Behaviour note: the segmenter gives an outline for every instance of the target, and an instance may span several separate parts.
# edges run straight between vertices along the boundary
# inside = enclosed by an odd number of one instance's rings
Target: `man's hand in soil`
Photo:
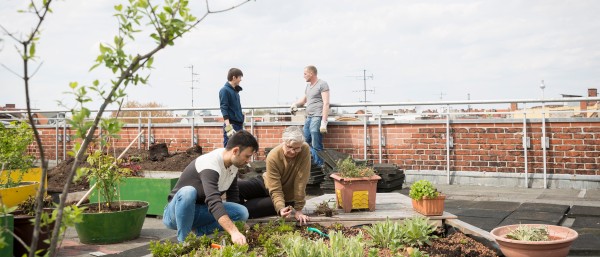
[[[292,213],[292,209],[294,209],[290,206],[287,206],[287,207],[280,209],[279,213],[281,217],[286,218]]]
[[[311,219],[308,216],[303,214],[302,211],[296,211],[295,214],[295,219],[301,224],[299,225],[307,224],[307,222]]]
[[[232,242],[236,244],[243,245],[247,244],[246,239],[246,238],[243,234],[238,231],[231,233],[231,238]]]

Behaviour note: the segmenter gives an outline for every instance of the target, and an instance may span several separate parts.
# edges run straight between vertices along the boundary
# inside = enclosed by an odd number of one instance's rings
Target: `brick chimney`
[[[515,111],[518,110],[518,103],[513,103],[515,102],[511,103],[510,104],[510,109],[511,111]]]
[[[597,97],[597,89],[595,88],[588,88],[588,97]]]
[[[587,109],[587,101],[580,101],[580,112],[583,114]]]

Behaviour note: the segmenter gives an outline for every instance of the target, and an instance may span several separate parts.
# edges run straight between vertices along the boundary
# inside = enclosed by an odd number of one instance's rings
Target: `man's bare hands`
[[[311,219],[308,216],[303,214],[302,211],[296,211],[295,214],[295,218],[300,224],[301,225],[307,224],[307,222]]]
[[[287,206],[287,207],[280,209],[279,214],[281,217],[286,218],[290,216],[292,212],[293,209],[292,206]]]
[[[231,234],[231,239],[234,244],[244,245],[247,244],[246,239],[246,238],[243,234],[238,231]]]

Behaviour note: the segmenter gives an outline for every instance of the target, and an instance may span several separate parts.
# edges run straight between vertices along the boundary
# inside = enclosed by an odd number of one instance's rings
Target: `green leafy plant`
[[[511,231],[505,236],[509,239],[519,240],[524,241],[549,241],[549,234],[547,226],[539,225],[541,226],[531,226],[519,225],[517,228]]]
[[[370,226],[365,229],[367,233],[371,236],[372,243],[376,246],[384,248],[392,248],[397,247],[403,236],[404,230],[403,232],[400,222],[395,222],[388,219],[382,222],[377,222]]]
[[[112,104],[122,102],[127,86],[146,84],[156,54],[166,47],[174,45],[175,40],[187,34],[210,14],[223,12],[238,7],[250,0],[243,1],[226,10],[212,10],[207,0],[205,14],[199,18],[193,15],[187,0],[165,0],[162,4],[145,0],[129,0],[122,4],[114,6],[115,15],[118,25],[118,34],[112,38],[112,44],[100,43],[100,52],[92,69],[102,65],[115,75],[110,80],[109,89],[101,88],[98,80],[93,81],[92,86],[81,86],[76,82],[69,83],[78,106],[70,108],[72,117],[68,122],[75,131],[76,137],[82,140],[76,140],[73,149],[69,154],[76,157],[74,163],[79,163],[84,157],[84,153],[92,141],[96,140],[95,135],[97,127],[101,127],[104,134],[114,138],[113,132],[120,128],[115,119],[106,119],[101,122],[102,118],[107,107]],[[37,22],[28,33],[17,33],[0,26],[3,31],[17,42],[16,47],[19,55],[23,62],[23,74],[17,74],[24,82],[25,98],[27,105],[27,115],[29,122],[32,126],[42,166],[42,177],[46,177],[47,169],[42,141],[35,125],[30,102],[30,84],[31,78],[37,69],[29,68],[30,62],[36,61],[36,46],[40,39],[42,24],[47,14],[52,12],[50,6],[53,0],[30,0],[26,10],[17,10],[22,13],[31,14]],[[48,255],[54,256],[59,240],[59,228],[63,220],[66,197],[62,197],[57,209],[56,224],[52,234]],[[128,42],[133,42],[139,33],[148,33],[155,44],[145,52],[137,53],[138,49],[127,45]],[[103,100],[97,111],[94,118],[90,118],[92,111],[83,105],[93,101],[86,92],[96,92]],[[66,196],[76,172],[77,165],[73,165],[66,179],[62,194]],[[33,242],[31,248],[31,252],[36,252],[38,233],[34,232]],[[35,230],[39,232],[41,216],[35,215]],[[37,193],[38,202],[42,201],[43,193]],[[139,75],[140,71],[148,71],[147,75]],[[37,206],[36,213],[41,213],[41,206]],[[23,39],[16,36],[23,34]],[[129,53],[132,48],[135,53]],[[42,189],[46,185],[42,182]]]
[[[3,175],[0,179],[0,188],[16,187],[21,181],[24,173],[33,166],[34,157],[28,154],[27,153],[28,147],[34,140],[34,136],[33,132],[28,124],[24,122],[17,123],[13,121],[9,127],[6,126],[2,123],[0,123],[0,174]],[[10,175],[15,172],[19,172],[19,176],[14,177]]]
[[[330,256],[328,253],[328,247],[322,238],[316,241],[314,241],[304,238],[296,232],[282,236],[281,241],[283,251],[290,257],[313,257]]]
[[[159,257],[176,257],[183,256],[190,253],[195,249],[202,249],[207,248],[213,243],[213,239],[205,235],[199,237],[194,233],[190,233],[185,239],[183,243],[174,243],[169,240],[165,240],[164,242],[156,241],[150,241],[150,248],[152,256]]]
[[[130,173],[129,169],[120,167],[119,162],[121,162],[114,157],[98,150],[88,156],[87,161],[90,165],[90,167],[81,168],[78,172],[78,176],[86,176],[91,180],[96,181],[96,187],[98,190],[98,202],[99,210],[110,210],[110,208],[117,198],[119,182]],[[103,205],[99,199],[103,199],[106,201]]]
[[[336,257],[357,257],[364,256],[364,250],[366,245],[363,240],[365,240],[361,231],[356,236],[346,237],[339,231],[329,231],[330,239],[330,243],[329,256]]]
[[[411,185],[409,193],[409,197],[415,200],[420,200],[424,198],[428,198],[431,199],[436,198],[440,194],[435,187],[430,181],[426,180],[418,180]]]
[[[276,229],[277,232],[282,233],[293,231],[294,229],[293,225],[290,225],[292,224],[286,222],[285,219],[281,218],[283,219],[279,219],[279,224]]]
[[[422,251],[417,248],[408,247],[407,250],[407,254],[408,252],[409,257],[429,257],[429,256],[426,252]]]
[[[410,218],[405,219],[401,224],[400,230],[402,235],[401,241],[403,245],[410,246],[422,246],[426,244],[429,245],[431,244],[431,240],[437,238],[437,236],[433,234],[435,232],[436,226],[430,223],[428,218],[419,216],[415,216]]]
[[[349,156],[348,158],[338,161],[337,168],[338,173],[342,177],[354,178],[359,177],[369,177],[375,175],[375,171],[373,168],[360,165],[356,165],[356,164]]]

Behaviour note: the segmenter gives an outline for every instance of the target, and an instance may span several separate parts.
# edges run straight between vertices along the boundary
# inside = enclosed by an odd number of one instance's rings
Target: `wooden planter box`
[[[146,215],[155,215],[162,216],[163,214],[164,208],[168,202],[167,198],[169,194],[174,187],[181,173],[182,172],[145,172],[145,177],[131,177],[125,178],[120,186],[120,200],[127,201],[144,201],[150,204]],[[89,198],[92,203],[98,202],[97,190],[94,190]],[[90,181],[90,186],[94,185],[95,181]],[[100,199],[100,202],[104,202],[104,199]]]
[[[376,199],[377,183],[381,178],[379,175],[374,175],[370,177],[352,178],[347,178],[339,176],[339,174],[335,173],[329,176],[334,179],[336,198],[338,208],[342,208],[344,212],[349,213],[354,209],[369,209],[369,211],[375,211]]]
[[[426,216],[439,216],[443,214],[444,208],[444,203],[446,196],[444,195],[440,195],[434,199],[430,199],[426,198],[419,200],[412,200],[413,209],[418,212]]]

